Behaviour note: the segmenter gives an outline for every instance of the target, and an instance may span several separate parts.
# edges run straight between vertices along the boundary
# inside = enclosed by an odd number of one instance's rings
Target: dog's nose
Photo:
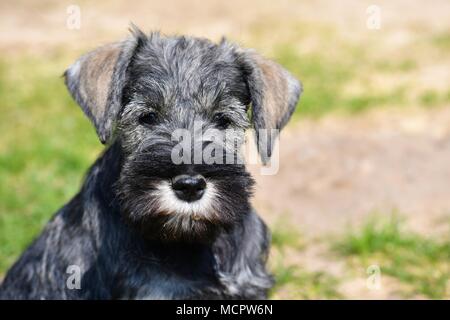
[[[206,186],[206,182],[205,178],[200,175],[190,176],[192,175],[179,175],[172,180],[172,188],[178,198],[184,201],[191,202],[198,200],[202,197],[205,191]]]

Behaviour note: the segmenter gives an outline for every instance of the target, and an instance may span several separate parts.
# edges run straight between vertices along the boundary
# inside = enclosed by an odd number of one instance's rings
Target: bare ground
[[[258,184],[254,203],[270,222],[288,214],[303,232],[311,235],[342,230],[346,225],[360,221],[366,216],[377,211],[383,213],[395,211],[407,216],[413,227],[419,231],[437,231],[435,225],[441,215],[450,215],[450,108],[440,108],[432,110],[409,110],[407,114],[402,110],[376,111],[352,118],[328,117],[319,121],[301,121],[283,133],[280,143],[280,168],[278,174],[271,176],[263,176],[257,168],[253,168]]]
[[[0,2],[0,47],[3,53],[7,52],[12,53],[28,50],[33,53],[44,52],[50,49],[59,48],[75,50],[81,46],[85,47],[96,46],[103,42],[114,41],[127,34],[126,28],[131,21],[146,30],[160,30],[165,33],[177,33],[208,37],[217,40],[224,35],[247,45],[255,42],[253,33],[258,27],[268,24],[272,27],[258,37],[257,45],[259,50],[270,51],[273,44],[281,39],[290,40],[293,34],[303,32],[304,24],[313,26],[310,30],[312,38],[297,44],[300,47],[321,46],[321,42],[314,35],[314,29],[326,25],[337,31],[343,36],[354,41],[369,39],[375,35],[366,28],[367,8],[374,3],[370,0],[355,0],[335,1],[329,0],[307,1],[285,0],[275,2],[271,0],[213,0],[209,1],[193,0],[186,1],[180,0],[153,1],[137,0],[131,6],[128,1],[116,0],[105,2],[81,0],[77,1],[64,0],[60,1],[50,0],[37,1],[17,0]],[[425,6],[422,1],[399,0],[395,1],[380,0],[375,2],[382,10],[382,28],[383,44],[389,55],[395,55],[397,46],[407,43],[419,32],[446,31],[450,26],[450,3],[445,0],[429,0]],[[70,29],[66,27],[69,5],[78,5],[81,11],[81,29]]]
[[[348,118],[328,117],[318,122],[302,121],[285,131],[280,141],[280,168],[278,174],[271,176],[261,176],[259,167],[255,166],[251,169],[257,180],[254,203],[259,212],[271,226],[283,221],[304,236],[306,245],[302,250],[291,249],[286,255],[285,263],[300,266],[310,271],[323,271],[340,279],[339,291],[345,298],[362,299],[401,299],[402,284],[394,278],[383,277],[380,290],[371,290],[366,285],[365,265],[357,274],[348,268],[347,262],[330,252],[330,238],[347,231],[350,226],[356,226],[366,221],[369,216],[377,212],[382,215],[394,212],[407,219],[409,227],[422,234],[438,238],[449,234],[450,203],[450,108],[430,110],[410,110],[407,114],[402,110],[376,111],[358,117]],[[294,296],[289,292],[280,291],[276,298],[288,298]],[[424,298],[418,294],[413,298]]]

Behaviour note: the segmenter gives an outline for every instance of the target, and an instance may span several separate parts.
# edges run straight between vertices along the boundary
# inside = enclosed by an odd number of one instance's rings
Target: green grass
[[[298,230],[288,223],[289,219],[285,218],[281,219],[271,227],[272,237],[272,242],[270,262],[271,268],[275,278],[275,286],[271,289],[270,297],[274,299],[336,299],[342,297],[337,289],[339,282],[334,276],[322,271],[313,271],[307,270],[300,265],[288,262],[289,257],[296,254],[305,249],[306,245],[302,236]]]
[[[329,57],[323,57],[314,53],[300,56],[294,48],[288,45],[279,46],[274,58],[294,74],[298,78],[302,81],[304,90],[297,113],[298,115],[319,116],[336,109],[340,105],[342,88],[343,84],[350,80],[352,76],[351,69],[346,65],[338,62]]]
[[[353,112],[360,112],[366,110],[370,108],[388,105],[400,105],[404,103],[405,98],[404,89],[402,88],[398,88],[388,93],[376,94],[355,95],[355,96],[345,99],[343,103],[345,104],[348,111]]]
[[[446,92],[439,92],[435,90],[424,90],[419,97],[420,104],[426,107],[434,107],[442,105],[450,102],[450,89]]]
[[[395,215],[388,218],[375,217],[371,219],[358,231],[352,231],[335,244],[335,250],[342,255],[356,258],[357,265],[367,266],[375,260],[379,264],[382,273],[393,277],[408,286],[409,290],[404,293],[406,297],[418,293],[429,298],[437,299],[448,298],[447,288],[450,277],[450,238],[436,239],[427,238],[409,231],[405,229],[401,221]]]
[[[0,106],[1,117],[0,122],[0,275],[10,265],[41,229],[53,213],[75,194],[79,187],[85,171],[101,149],[94,132],[89,123],[67,93],[61,76],[65,62],[57,56],[53,61],[29,58],[6,61],[0,61],[0,95],[2,99]]]
[[[287,223],[288,219],[280,219],[271,229],[271,233],[272,239],[271,243],[273,247],[277,248],[279,250],[283,250],[286,248],[291,248],[299,250],[303,249],[305,245],[302,240],[303,240],[302,236],[299,231]]]
[[[448,31],[444,31],[446,32],[442,32],[432,35],[431,40],[432,45],[433,45],[438,48],[444,50],[448,53],[448,51],[450,48],[450,32]]]
[[[273,269],[275,277],[275,286],[272,288],[270,296],[271,298],[292,299],[337,299],[342,298],[342,296],[337,289],[339,284],[339,282],[337,278],[323,271],[308,271],[296,265],[286,265],[281,257],[277,264]]]
[[[417,68],[417,63],[413,60],[408,58],[400,61],[393,61],[384,59],[374,62],[374,67],[375,65],[376,70],[386,72],[398,72],[396,71],[404,72],[411,71]]]
[[[296,49],[289,45],[279,45],[274,58],[289,70],[302,81],[304,89],[299,105],[296,111],[296,116],[311,117],[315,118],[331,112],[343,112],[347,114],[355,114],[373,108],[378,108],[388,106],[400,106],[408,103],[407,88],[400,86],[394,87],[386,92],[373,89],[364,79],[363,75],[376,71],[377,62],[368,62],[364,52],[355,48],[343,48],[339,55],[329,55],[318,53],[299,54]],[[392,69],[396,72],[404,72],[414,69],[415,65],[413,61],[390,63],[396,65]],[[347,93],[345,89],[355,81],[367,87],[364,93]],[[358,61],[354,59],[355,55],[359,57]]]

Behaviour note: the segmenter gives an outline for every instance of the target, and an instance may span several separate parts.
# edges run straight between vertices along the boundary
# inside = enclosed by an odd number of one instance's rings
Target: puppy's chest
[[[114,296],[119,299],[149,299],[153,300],[162,299],[227,299],[253,297],[253,294],[248,295],[248,293],[259,290],[258,281],[258,277],[248,269],[235,268],[233,274],[221,272],[219,266],[200,267],[193,261],[186,261],[183,270],[175,266],[160,263],[128,269],[119,282],[116,293]]]
[[[164,299],[214,299],[230,297],[228,286],[220,281],[219,277],[204,276],[196,274],[189,277],[172,274],[162,271],[153,270],[150,274],[147,271],[145,275],[128,277],[122,284],[121,290],[121,295],[118,299],[149,299],[153,300]]]

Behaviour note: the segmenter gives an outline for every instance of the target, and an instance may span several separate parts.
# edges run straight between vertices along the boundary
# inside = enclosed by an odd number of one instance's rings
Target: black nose
[[[176,177],[172,181],[172,188],[178,198],[184,201],[190,202],[198,200],[202,197],[205,191],[206,186],[206,182],[205,178],[199,175],[194,176],[186,175],[181,175]]]

